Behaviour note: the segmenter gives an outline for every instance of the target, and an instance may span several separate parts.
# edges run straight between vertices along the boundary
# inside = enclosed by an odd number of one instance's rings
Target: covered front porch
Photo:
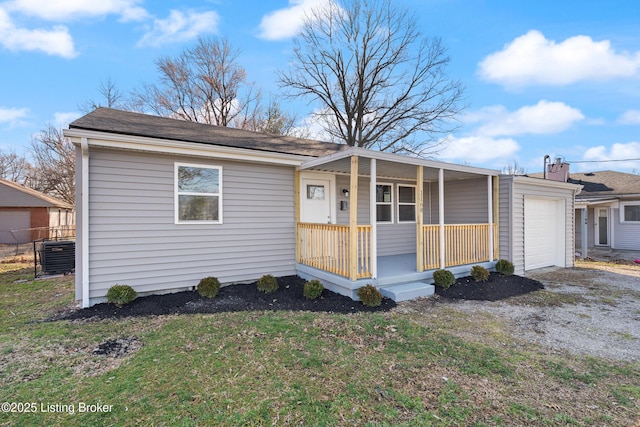
[[[412,289],[399,299],[433,294],[432,275],[436,269],[446,268],[458,275],[468,274],[471,266],[479,264],[491,268],[498,254],[497,209],[498,188],[497,171],[450,164],[350,147],[340,153],[308,161],[296,171],[296,256],[298,273],[303,277],[320,279],[329,289],[356,299],[356,289],[370,282],[392,298],[401,287]]]

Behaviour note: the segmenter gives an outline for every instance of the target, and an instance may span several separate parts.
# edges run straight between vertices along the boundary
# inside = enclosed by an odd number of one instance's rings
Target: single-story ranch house
[[[601,247],[616,249],[640,250],[640,175],[611,171],[599,171],[601,172],[571,173],[568,182],[582,185],[583,189],[580,195],[576,197],[576,216],[578,225],[576,227],[576,249],[580,251],[584,257],[588,255],[588,248]]]
[[[74,206],[12,181],[0,179],[0,244],[8,244],[25,243],[39,239],[64,237],[70,234],[73,235],[75,219]]]
[[[204,276],[217,276],[223,284],[253,281],[266,274],[319,278],[328,289],[355,298],[358,287],[371,283],[389,297],[399,301],[433,293],[432,272],[444,267],[459,275],[467,275],[474,264],[492,268],[499,257],[512,260],[518,274],[544,265],[573,266],[574,199],[581,186],[527,177],[500,176],[497,171],[380,152],[336,144],[245,131],[104,108],[100,108],[73,122],[64,133],[77,147],[77,224],[76,295],[85,307],[105,300],[106,291],[115,284],[129,284],[140,293],[162,293],[193,288]]]

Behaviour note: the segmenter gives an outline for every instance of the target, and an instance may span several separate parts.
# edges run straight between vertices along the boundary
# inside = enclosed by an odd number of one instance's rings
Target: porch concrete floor
[[[401,276],[407,274],[416,273],[416,256],[415,252],[410,254],[406,254],[386,256],[380,256],[377,258],[378,266],[378,278],[387,278]]]

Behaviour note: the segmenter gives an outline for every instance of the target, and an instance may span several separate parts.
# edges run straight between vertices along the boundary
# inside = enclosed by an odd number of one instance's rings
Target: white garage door
[[[525,198],[524,212],[525,228],[525,270],[529,270],[549,266],[565,266],[565,244],[566,234],[564,229],[565,225],[565,208],[563,199],[547,199]]]
[[[26,211],[0,211],[0,243],[8,244],[16,242],[9,230],[22,230],[30,228],[30,211]],[[28,242],[30,237],[27,231],[26,233],[18,233],[19,243],[23,243]]]

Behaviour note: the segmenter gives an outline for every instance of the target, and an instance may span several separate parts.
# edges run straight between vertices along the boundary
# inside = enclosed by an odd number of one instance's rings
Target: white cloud
[[[484,136],[473,136],[457,138],[450,136],[445,146],[436,157],[442,160],[459,162],[482,163],[495,160],[503,160],[512,159],[515,154],[520,148],[519,144],[513,139],[509,138],[500,138],[496,139]]]
[[[260,37],[269,40],[279,40],[288,38],[294,36],[301,27],[307,14],[313,9],[317,8],[323,4],[327,4],[330,0],[289,0],[289,7],[274,11],[264,16],[261,21],[260,26]]]
[[[78,112],[54,112],[54,118],[53,122],[57,129],[58,128],[66,127],[68,124],[81,116]]]
[[[5,123],[13,126],[21,124],[23,120],[28,116],[29,112],[29,108],[6,108],[0,107],[0,123]]]
[[[52,21],[65,21],[77,19],[85,17],[99,17],[111,14],[119,15],[122,21],[138,21],[146,18],[149,16],[145,9],[137,6],[140,0],[101,0],[97,1],[77,0],[15,0],[5,3],[7,9],[16,12]]]
[[[622,114],[622,116],[618,119],[618,123],[623,124],[627,124],[636,125],[640,124],[640,110],[629,110]]]
[[[509,136],[527,134],[551,134],[561,132],[567,129],[574,123],[584,119],[584,115],[580,111],[561,102],[553,102],[542,100],[535,105],[522,107],[516,111],[510,112],[503,106],[490,106],[469,114],[463,120],[468,123],[485,122],[475,132],[484,136]]]
[[[640,168],[640,160],[619,161],[629,159],[640,159],[640,142],[631,142],[627,143],[615,143],[609,147],[602,145],[590,148],[585,151],[583,156],[583,160],[591,161],[598,160],[617,160],[616,162],[598,163],[593,163],[589,164],[589,169],[595,170],[610,169],[619,170],[625,168]]]
[[[60,56],[66,58],[74,58],[77,54],[74,47],[72,38],[67,27],[59,25],[54,26],[51,30],[41,29],[29,29],[16,27],[11,20],[8,14],[0,7],[0,44],[10,51],[41,51],[51,55]]]
[[[197,37],[202,34],[217,32],[219,17],[215,11],[199,12],[190,10],[185,13],[175,10],[171,10],[170,15],[165,19],[155,19],[152,28],[138,41],[138,46],[159,46],[164,44],[189,40]]]
[[[508,86],[545,85],[564,85],[587,80],[605,80],[615,78],[637,76],[640,69],[640,53],[616,52],[608,40],[596,41],[587,36],[582,35],[571,37],[559,43],[548,39],[538,31],[532,30],[509,43],[503,50],[488,55],[479,65],[478,74],[484,79]]]

